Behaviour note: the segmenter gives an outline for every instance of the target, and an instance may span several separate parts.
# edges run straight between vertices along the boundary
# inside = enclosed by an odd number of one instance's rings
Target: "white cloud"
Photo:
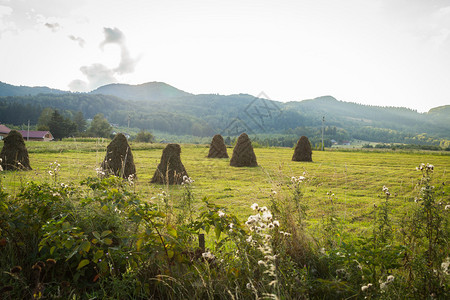
[[[77,42],[79,45],[79,46],[83,48],[85,46],[86,42],[83,38],[79,37],[75,37],[74,35],[70,35],[67,37],[73,41]]]
[[[56,32],[61,28],[60,24],[55,22],[56,23],[48,23],[48,22],[44,24],[47,28],[49,28],[52,32]]]
[[[120,60],[118,66],[115,68],[110,68],[101,63],[95,63],[89,66],[84,66],[79,69],[87,79],[87,82],[78,79],[73,81],[69,84],[69,88],[74,91],[81,91],[92,90],[100,86],[111,83],[117,82],[116,75],[120,75],[133,73],[136,65],[140,58],[132,58],[127,47],[125,35],[117,28],[104,28],[104,39],[99,46],[105,52],[105,45],[111,44],[119,46],[120,50]],[[70,39],[80,42],[79,38],[84,42],[83,39],[72,36],[69,36]]]

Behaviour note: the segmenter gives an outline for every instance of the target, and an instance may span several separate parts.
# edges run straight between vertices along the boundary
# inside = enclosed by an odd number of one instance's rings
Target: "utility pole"
[[[29,137],[30,125],[30,120],[28,120],[28,126],[27,137],[27,141],[29,141]]]
[[[323,116],[322,121],[322,151],[324,151],[324,128],[325,116]]]
[[[128,114],[128,129],[130,126],[130,114]]]

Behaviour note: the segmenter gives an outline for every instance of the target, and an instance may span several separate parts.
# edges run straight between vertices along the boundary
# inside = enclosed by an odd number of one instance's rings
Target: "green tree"
[[[49,123],[52,117],[54,111],[52,108],[48,107],[43,109],[38,119],[38,121],[37,126],[38,130],[50,130],[49,125]]]
[[[81,111],[79,111],[74,115],[73,120],[74,124],[75,123],[77,128],[75,129],[79,132],[83,132],[86,130],[87,126],[87,124],[83,114]]]
[[[137,142],[151,143],[154,142],[154,138],[153,134],[147,131],[143,130],[141,130],[137,135],[135,139],[136,143]]]
[[[109,137],[111,133],[112,129],[112,127],[104,116],[100,112],[100,114],[95,115],[88,130],[88,132],[89,136],[96,137]]]
[[[60,140],[65,137],[67,137],[73,134],[76,130],[76,125],[69,119],[64,117],[56,110],[54,110],[49,121],[48,126],[50,131],[55,139],[59,139]]]

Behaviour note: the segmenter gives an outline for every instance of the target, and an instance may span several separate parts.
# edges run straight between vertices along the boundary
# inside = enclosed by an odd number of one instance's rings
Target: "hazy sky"
[[[307,99],[329,94],[340,100],[374,105],[403,106],[423,111],[437,106],[450,104],[450,0],[300,0],[256,1],[234,0],[219,1],[155,0],[0,0],[0,81],[15,85],[42,86],[75,91],[88,91],[102,85],[114,82],[137,84],[152,81],[162,81],[191,93],[217,93],[221,94],[246,93],[254,95],[264,92],[273,100],[288,101]]]

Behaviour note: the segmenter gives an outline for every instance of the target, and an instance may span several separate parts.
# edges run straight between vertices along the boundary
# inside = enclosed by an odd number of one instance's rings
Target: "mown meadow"
[[[450,154],[443,152],[344,151],[313,151],[313,162],[291,162],[293,148],[255,148],[259,168],[235,168],[229,166],[229,159],[207,159],[208,145],[182,145],[181,159],[193,182],[178,186],[166,186],[150,184],[165,145],[157,144],[131,143],[138,178],[126,181],[116,178],[99,179],[96,171],[104,157],[109,140],[95,139],[45,143],[27,142],[32,172],[1,172],[0,241],[0,298],[121,299],[181,299],[185,298],[212,299],[361,299],[429,298],[444,299],[449,296],[449,271],[450,171]],[[199,234],[205,234],[206,244],[199,246]]]

